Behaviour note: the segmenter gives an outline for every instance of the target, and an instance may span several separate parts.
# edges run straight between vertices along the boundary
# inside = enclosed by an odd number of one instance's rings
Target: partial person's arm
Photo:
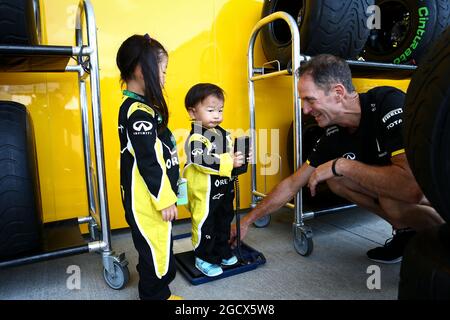
[[[163,147],[161,142],[157,136],[157,124],[154,116],[149,109],[144,108],[140,104],[136,103],[131,106],[129,112],[127,126],[127,132],[131,145],[130,151],[135,156],[139,172],[143,178],[150,194],[152,202],[157,211],[161,211],[173,206],[177,202],[177,197],[172,188],[168,177],[166,173],[166,167],[163,155]]]
[[[211,152],[212,148],[211,142],[203,136],[199,134],[193,134],[189,139],[186,150],[186,154],[190,159],[190,164],[194,166],[198,170],[203,173],[210,175],[216,175],[228,177],[230,178],[234,164],[234,159],[232,155],[228,153],[218,154]]]
[[[335,166],[336,172],[351,180],[366,189],[382,197],[392,198],[411,203],[419,203],[423,196],[423,194],[412,173],[404,153],[392,156],[391,160],[392,164],[385,166],[378,166],[368,165],[358,161],[341,158],[337,161]],[[318,183],[334,177],[331,167],[333,161],[330,161],[318,167],[309,180],[309,186],[311,190],[311,194],[315,195],[315,189]]]
[[[293,174],[282,181],[250,212],[243,217],[240,222],[241,238],[242,240],[246,235],[249,225],[258,219],[275,211],[283,206],[298,193],[300,189],[306,184],[310,176],[314,172],[315,168],[305,163],[300,169]],[[236,226],[232,225],[230,238],[230,242],[234,243],[236,239]]]
[[[391,164],[384,166],[367,165],[362,162],[340,158],[336,163],[336,172],[358,184],[362,187],[381,197],[391,198],[410,203],[418,203],[423,199],[423,194],[412,173],[406,158],[402,136],[403,117],[403,108],[405,95],[399,90],[391,89],[383,98],[378,107],[381,115],[378,121],[379,130],[378,135],[384,143],[384,147],[390,156]],[[314,195],[317,183],[328,180],[334,176],[331,169],[333,160],[320,165],[309,180],[309,186],[311,190],[311,194]]]

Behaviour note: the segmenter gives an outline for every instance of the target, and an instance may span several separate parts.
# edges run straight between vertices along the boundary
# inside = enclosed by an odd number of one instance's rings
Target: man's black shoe
[[[386,241],[384,246],[375,248],[368,251],[367,255],[369,259],[379,263],[392,264],[402,261],[403,252],[406,246],[409,241],[416,233],[415,231],[409,228],[400,229],[393,232],[393,237],[388,239]]]

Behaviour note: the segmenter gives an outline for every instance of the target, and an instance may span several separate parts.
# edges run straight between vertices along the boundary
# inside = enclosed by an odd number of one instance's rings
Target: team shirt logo
[[[356,159],[356,155],[354,153],[350,152],[346,153],[341,157],[351,160],[355,160]]]
[[[223,196],[225,195],[223,194],[219,193],[215,195],[214,195],[212,199],[214,200],[218,200]]]
[[[226,179],[219,179],[215,181],[215,186],[218,187],[222,185],[226,185],[228,184],[228,180]]]
[[[177,165],[179,165],[177,154],[177,150],[175,146],[172,150],[167,144],[163,143],[162,143],[165,148],[169,151],[171,157],[170,158],[166,160],[166,168],[169,169]]]
[[[192,150],[191,154],[194,156],[202,155],[203,153],[203,149],[199,148],[196,148]]]
[[[396,120],[391,119],[393,117],[403,113],[403,109],[402,108],[398,108],[389,112],[382,118],[382,122],[386,124],[386,129],[388,129],[389,130],[402,123],[402,119],[401,118],[395,119]],[[390,119],[392,120],[388,121]]]
[[[333,126],[326,129],[326,136],[329,136],[335,133],[339,132],[339,128],[337,126]]]
[[[148,135],[152,133],[150,132],[153,127],[153,126],[150,122],[146,121],[136,121],[132,126],[135,131],[132,133],[135,135]]]
[[[403,112],[402,108],[398,108],[396,109],[395,109],[386,114],[382,119],[383,123],[386,123],[387,120],[393,116],[400,114]]]

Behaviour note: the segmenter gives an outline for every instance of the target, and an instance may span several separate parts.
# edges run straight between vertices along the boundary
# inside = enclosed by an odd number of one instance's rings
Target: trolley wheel
[[[298,253],[303,256],[308,256],[312,253],[313,249],[312,231],[310,229],[306,229],[301,227],[295,227],[294,225],[294,247],[297,252]]]
[[[255,227],[259,228],[263,228],[267,227],[270,223],[271,219],[271,215],[267,215],[267,216],[262,217],[256,220],[253,224]]]
[[[125,287],[129,280],[130,275],[129,270],[127,265],[123,266],[123,265],[116,261],[115,262],[114,260],[113,265],[114,273],[109,273],[104,267],[103,272],[104,278],[106,282],[112,289],[119,290]]]

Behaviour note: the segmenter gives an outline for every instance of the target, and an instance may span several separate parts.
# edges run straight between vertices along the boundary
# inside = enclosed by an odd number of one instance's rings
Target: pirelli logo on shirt
[[[135,121],[132,126],[133,130],[132,134],[135,135],[149,135],[151,134],[151,130],[153,127],[152,123],[147,121]]]
[[[402,119],[397,117],[395,120],[392,118],[398,115],[403,113],[403,109],[402,108],[398,108],[389,112],[382,118],[382,122],[386,124],[386,129],[390,130],[391,129],[396,126],[402,123]]]

